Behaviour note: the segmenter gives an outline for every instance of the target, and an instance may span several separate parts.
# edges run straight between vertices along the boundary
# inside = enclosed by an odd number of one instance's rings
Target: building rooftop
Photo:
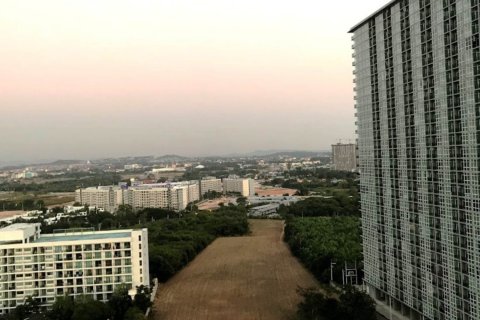
[[[396,4],[399,0],[392,0],[379,9],[375,11],[375,12],[368,16],[360,22],[353,26],[349,31],[349,33],[352,33],[356,31],[357,29],[370,20],[370,19],[375,17],[384,10]]]
[[[14,231],[19,230],[26,230],[41,224],[23,223],[15,223],[13,224],[12,224],[0,229],[0,232]]]
[[[51,242],[62,242],[71,241],[94,240],[100,239],[121,238],[129,238],[132,234],[128,231],[120,231],[122,232],[108,233],[101,233],[99,232],[91,233],[67,234],[52,234],[42,235],[35,241],[36,243]]]
[[[0,245],[7,244],[17,243],[20,241],[24,243],[29,242],[37,243],[56,242],[81,241],[87,240],[108,239],[130,238],[132,230],[95,231],[93,229],[89,229],[78,232],[78,229],[74,229],[56,230],[61,232],[50,234],[40,234],[40,223],[16,223],[0,229]]]
[[[279,208],[280,204],[265,204],[260,206],[251,208],[252,211],[266,210],[271,209],[275,209]]]

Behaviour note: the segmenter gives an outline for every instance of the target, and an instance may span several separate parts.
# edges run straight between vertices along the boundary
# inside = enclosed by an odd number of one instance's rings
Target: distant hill
[[[327,151],[287,151],[283,152],[281,151],[274,153],[265,155],[264,157],[267,158],[291,157],[298,158],[307,158],[322,157],[329,156],[331,152]]]
[[[190,159],[189,157],[180,156],[180,155],[171,154],[169,155],[164,155],[156,157],[155,160],[159,162],[169,162],[182,161]]]
[[[234,154],[223,156],[226,157],[237,157],[268,158],[291,157],[299,158],[322,157],[330,155],[330,151],[316,151],[294,150],[258,150],[243,154]]]
[[[86,163],[86,161],[82,160],[57,160],[46,164],[51,165],[68,165],[79,164]]]
[[[69,165],[74,164],[85,163],[85,161],[81,160],[40,160],[36,161],[0,161],[0,167],[4,170],[9,170],[20,169],[26,167],[32,167],[46,165]]]

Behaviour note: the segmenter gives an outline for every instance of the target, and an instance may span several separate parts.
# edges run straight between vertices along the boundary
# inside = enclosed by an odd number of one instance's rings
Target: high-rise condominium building
[[[480,9],[479,0],[399,0],[391,2],[352,28],[354,47],[356,109],[358,124],[358,148],[359,156],[365,280],[371,294],[409,319],[480,319],[480,70]]]
[[[148,233],[147,229],[131,230],[99,231],[84,230],[80,232],[66,232],[50,234],[41,234],[39,222],[32,224],[13,224],[0,230],[0,314],[7,314],[18,305],[23,304],[28,296],[38,301],[42,307],[52,305],[57,296],[65,296],[88,295],[95,299],[105,301],[111,296],[117,286],[124,284],[134,292],[136,287],[141,285],[150,286],[149,274]]]
[[[340,143],[332,145],[332,154],[334,169],[342,171],[352,171],[356,170],[357,166],[356,151],[356,144],[343,144]]]

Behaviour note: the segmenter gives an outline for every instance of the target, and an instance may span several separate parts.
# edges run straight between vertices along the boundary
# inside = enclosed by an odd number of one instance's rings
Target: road
[[[250,220],[252,232],[251,236],[217,239],[192,261],[188,266],[159,288],[153,308],[153,318],[160,320],[206,319],[211,320],[221,319],[252,320],[256,319],[273,320],[292,319],[295,314],[297,305],[300,300],[297,290],[298,287],[311,287],[317,284],[313,276],[291,254],[286,244],[282,241],[283,231],[283,222],[276,220]]]

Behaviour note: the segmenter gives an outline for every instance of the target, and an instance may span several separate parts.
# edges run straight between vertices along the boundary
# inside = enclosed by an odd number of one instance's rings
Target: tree
[[[123,319],[124,320],[144,320],[146,319],[144,314],[140,309],[136,307],[131,307],[126,313]]]
[[[47,314],[49,319],[54,320],[69,320],[71,319],[74,312],[74,302],[72,297],[68,296],[58,296],[56,299],[55,303],[52,305],[51,309]]]
[[[37,314],[40,310],[40,303],[36,300],[30,296],[28,296],[23,305],[18,305],[10,314],[8,319],[15,320],[22,320],[30,317],[33,315]]]
[[[71,320],[105,320],[111,318],[111,311],[108,306],[104,303],[100,301],[95,300],[89,296],[78,296],[75,301],[75,309],[72,316]]]
[[[241,205],[245,206],[247,201],[247,198],[243,196],[239,197],[238,197],[236,201],[238,205]]]
[[[364,293],[359,291],[352,287],[346,287],[344,292],[340,295],[339,300],[329,296],[314,288],[298,290],[304,299],[299,305],[297,314],[300,320],[376,320],[375,302],[369,296]]]
[[[373,299],[365,293],[358,290],[351,286],[347,286],[340,297],[340,312],[343,316],[344,319],[361,320],[375,320],[376,316],[375,303]]]
[[[150,299],[151,295],[151,290],[147,287],[142,285],[138,287],[137,288],[137,292],[134,297],[133,305],[139,309],[144,312],[151,306],[151,301]]]
[[[325,294],[314,288],[304,289],[300,288],[299,291],[300,295],[305,299],[299,304],[297,314],[299,320],[337,320],[338,312],[338,301],[332,298],[328,298]]]
[[[128,289],[125,284],[121,284],[116,288],[108,302],[108,304],[112,312],[112,320],[123,320],[124,317],[127,311],[132,305],[132,300],[128,293]]]
[[[305,186],[301,185],[298,189],[296,193],[295,194],[295,195],[300,196],[307,196],[309,195],[309,191],[308,190]]]

